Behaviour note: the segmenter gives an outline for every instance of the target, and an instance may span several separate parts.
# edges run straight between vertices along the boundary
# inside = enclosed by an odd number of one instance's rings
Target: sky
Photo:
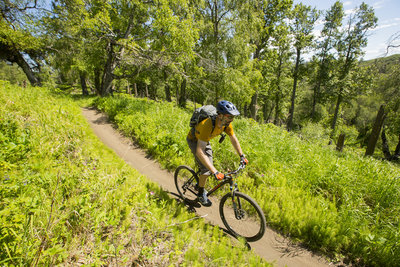
[[[365,54],[363,57],[364,60],[368,60],[385,56],[388,43],[395,34],[400,34],[400,0],[348,0],[350,1],[343,0],[342,2],[344,7],[345,13],[348,14],[355,8],[359,6],[363,2],[374,8],[375,15],[378,19],[378,24],[376,28],[370,31],[368,39],[368,45],[364,48]],[[328,10],[337,0],[294,0],[295,4],[302,2],[305,5],[309,5],[323,11]],[[395,49],[391,48],[388,55],[400,53],[400,48]],[[316,26],[316,30],[321,30],[323,25]],[[400,45],[400,40],[398,40],[396,44]]]

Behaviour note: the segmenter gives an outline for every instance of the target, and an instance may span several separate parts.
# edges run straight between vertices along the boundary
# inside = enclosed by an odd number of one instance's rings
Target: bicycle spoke
[[[196,175],[194,171],[189,167],[185,166],[182,166],[178,167],[175,173],[175,178],[174,176],[176,186],[178,192],[182,198],[191,201],[193,201],[197,199],[197,191],[195,188],[196,183],[197,183],[196,179]]]
[[[230,194],[225,195],[221,201],[220,209],[221,217],[225,225],[234,235],[243,237],[249,241],[255,241],[261,238],[265,231],[265,219],[263,214],[261,210],[255,202],[249,197],[243,194],[238,192],[233,200]]]

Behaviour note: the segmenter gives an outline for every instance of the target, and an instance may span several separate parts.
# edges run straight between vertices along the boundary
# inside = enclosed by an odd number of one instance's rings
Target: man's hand
[[[216,179],[219,180],[223,180],[225,176],[224,174],[217,171],[218,172],[216,172],[213,174]]]
[[[246,158],[244,154],[243,153],[240,157],[241,160],[240,161],[241,164],[246,165],[248,164],[248,160]]]

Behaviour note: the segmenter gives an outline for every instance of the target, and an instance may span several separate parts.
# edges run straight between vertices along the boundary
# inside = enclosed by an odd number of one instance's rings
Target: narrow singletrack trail
[[[154,182],[158,183],[164,191],[177,194],[173,178],[173,173],[163,170],[157,162],[149,158],[144,151],[134,144],[133,141],[121,135],[113,126],[109,121],[106,115],[96,110],[88,108],[83,108],[82,113],[89,123],[94,132],[102,142],[110,148],[127,163]],[[335,263],[330,263],[323,258],[314,254],[299,246],[295,245],[287,239],[267,227],[265,235],[258,241],[249,243],[253,251],[269,262],[274,263],[275,266],[303,267],[335,266]],[[196,208],[196,212],[199,216],[203,216],[208,222],[221,228],[225,229],[220,217],[218,209],[219,205],[218,199],[212,198],[213,203],[212,207],[206,207]]]

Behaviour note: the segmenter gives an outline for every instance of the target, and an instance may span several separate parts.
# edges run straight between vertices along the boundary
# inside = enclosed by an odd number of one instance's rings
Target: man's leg
[[[198,196],[200,203],[204,206],[208,207],[212,205],[212,202],[208,199],[207,195],[207,191],[204,189],[206,182],[207,179],[209,175],[200,175],[199,178],[199,185]]]
[[[208,177],[208,175],[200,175],[199,178],[199,186],[200,188],[204,188]]]
[[[193,141],[188,138],[187,137],[187,141],[190,148],[195,158],[197,164],[201,173],[205,173],[206,174],[201,174],[199,175],[198,194],[199,199],[203,206],[207,206],[208,207],[212,205],[212,201],[208,200],[206,193],[207,194],[206,190],[204,189],[207,179],[209,175],[209,171],[207,169],[201,162],[196,155],[197,142]],[[213,161],[212,156],[212,150],[210,145],[208,144],[206,148],[206,154],[211,162]]]

